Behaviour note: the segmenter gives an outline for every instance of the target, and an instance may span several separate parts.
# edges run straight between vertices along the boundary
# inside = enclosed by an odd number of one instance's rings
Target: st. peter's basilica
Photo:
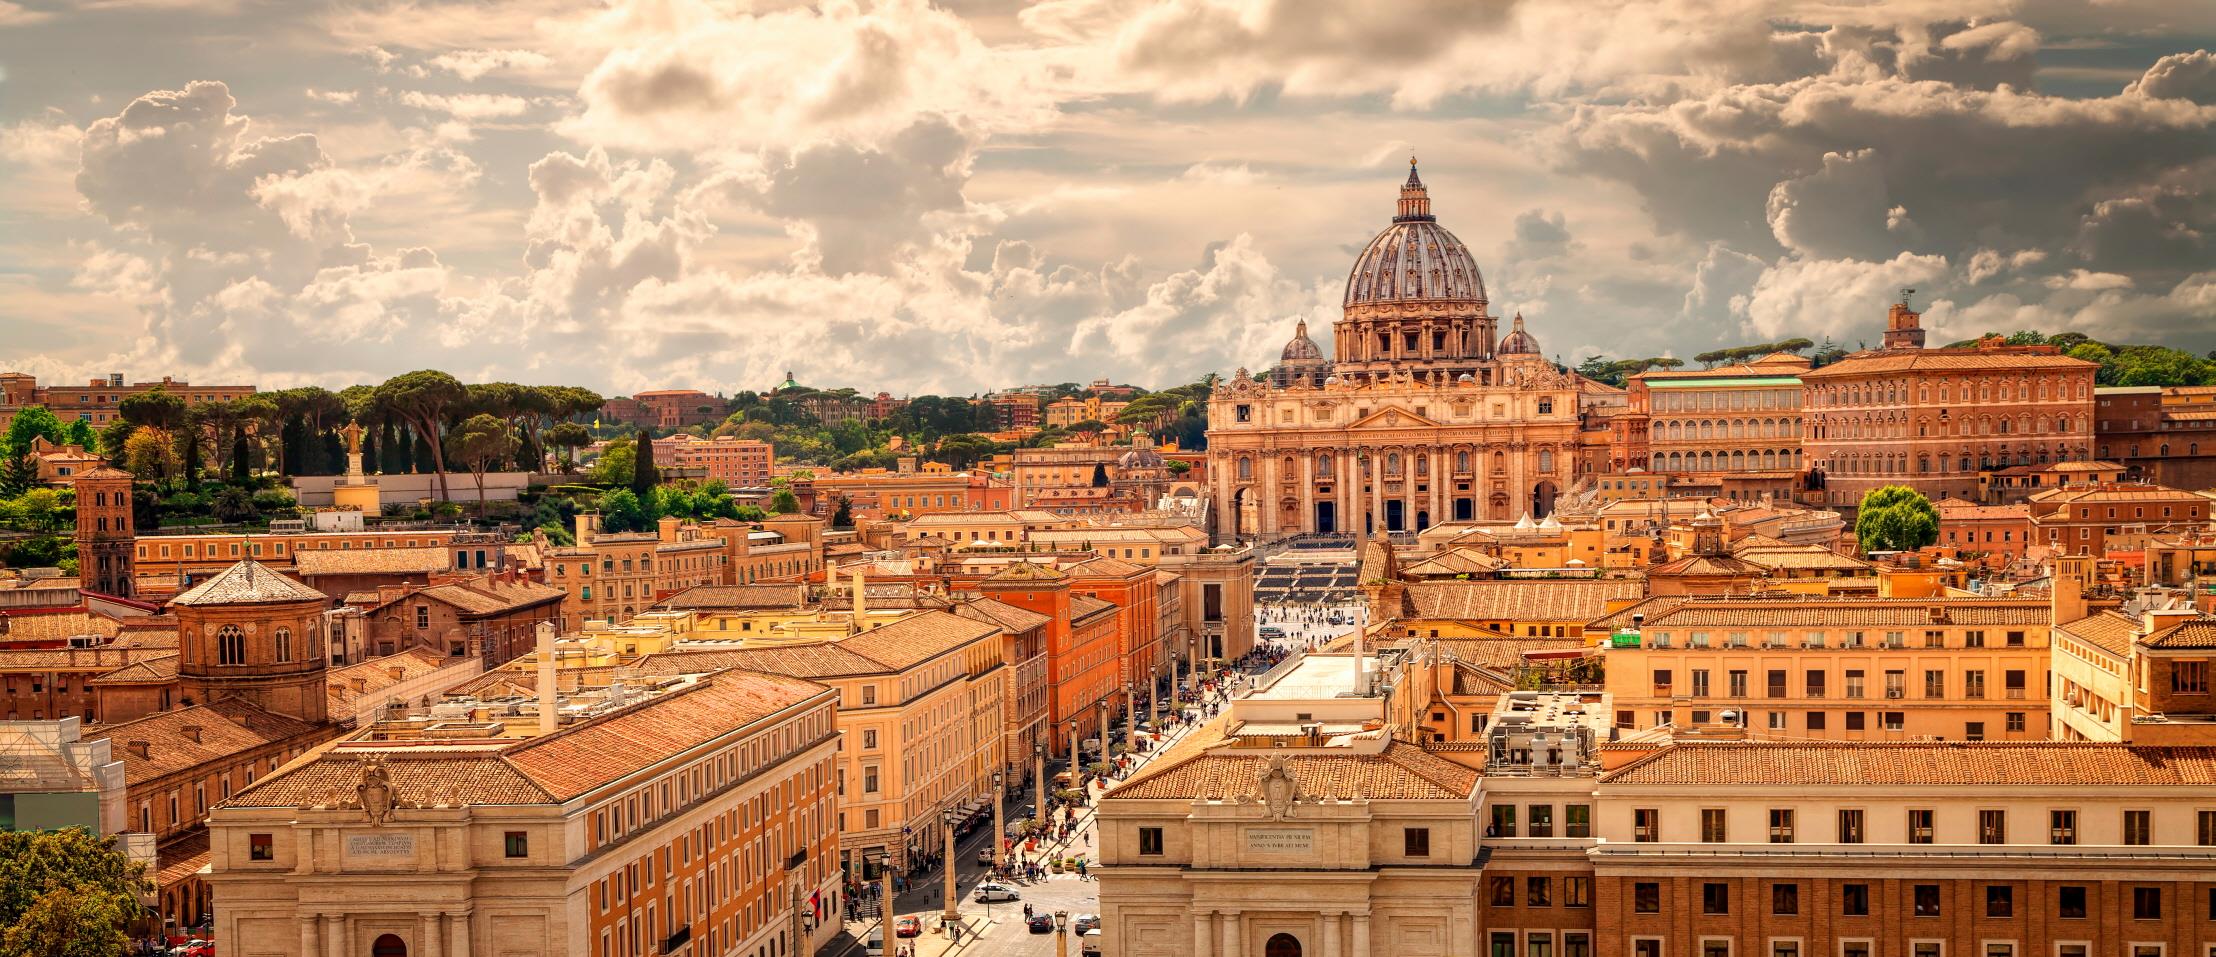
[[[1513,521],[1525,514],[1543,519],[1573,478],[1579,443],[1579,380],[1546,360],[1518,314],[1507,336],[1499,336],[1480,271],[1464,243],[1437,222],[1413,159],[1391,222],[1358,256],[1349,275],[1329,360],[1301,324],[1264,382],[1244,370],[1216,386],[1209,403],[1208,472],[1217,539],[1278,538],[1308,532],[1415,531],[1443,521]]]

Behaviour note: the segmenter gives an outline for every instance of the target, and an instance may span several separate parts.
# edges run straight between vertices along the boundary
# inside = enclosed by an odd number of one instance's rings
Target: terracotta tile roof
[[[1648,615],[1645,628],[1733,627],[1748,628],[1930,626],[1934,605],[1945,610],[1944,623],[1958,625],[2016,626],[2038,627],[2049,624],[2050,608],[2046,599],[1860,599],[1744,598],[1736,599],[1695,599],[1670,610]]]
[[[176,682],[180,655],[175,652],[154,658],[144,659],[90,679],[87,683],[94,686],[162,685]]]
[[[655,607],[669,610],[778,609],[800,608],[807,604],[805,584],[772,584],[720,585],[697,586],[680,591],[658,602]]]
[[[977,621],[938,610],[927,610],[903,618],[898,621],[845,639],[841,644],[850,651],[880,662],[897,671],[998,633],[1003,629],[997,624]],[[1073,596],[1073,609],[1076,599],[1084,596]]]
[[[449,605],[466,615],[492,615],[515,611],[559,601],[566,597],[566,592],[561,589],[528,581],[505,581],[492,576],[485,576],[465,582],[454,582],[414,589],[376,606],[371,610],[417,599],[428,599]]]
[[[249,559],[239,561],[190,589],[170,599],[169,605],[189,606],[313,601],[328,603],[327,596],[254,560]]]
[[[99,613],[80,610],[57,610],[53,611],[18,611],[0,612],[0,640],[13,641],[48,640],[91,635],[110,639],[120,631],[119,620]]]
[[[1403,567],[1402,574],[1414,576],[1429,576],[1490,573],[1509,564],[1506,560],[1493,557],[1468,548],[1454,548]]]
[[[1858,353],[1833,364],[1798,373],[1804,380],[1911,372],[1973,370],[2081,369],[2090,372],[2098,364],[2050,352],[2042,352],[1964,348]]]
[[[235,807],[288,807],[352,800],[365,762],[381,758],[401,798],[415,802],[490,805],[554,804],[568,801],[829,690],[822,685],[789,677],[727,670],[698,682],[546,735],[492,749],[428,747],[397,743],[390,751],[367,746],[330,749],[262,780],[222,804]]]
[[[2059,625],[2059,630],[2086,643],[2102,649],[2120,658],[2128,658],[2140,623],[2135,619],[2111,610],[2105,610],[2080,619]]]
[[[1458,581],[1416,582],[1405,585],[1399,617],[1433,619],[1547,621],[1589,621],[1606,614],[1611,600],[1638,600],[1644,585],[1636,580],[1563,580],[1559,581]]]
[[[1496,668],[1464,664],[1457,664],[1453,671],[1453,694],[1465,696],[1483,696],[1504,694],[1516,689],[1513,680],[1508,673]]]
[[[1416,746],[1395,741],[1379,755],[1306,751],[1288,753],[1286,765],[1302,796],[1414,800],[1467,800],[1478,786],[1478,772],[1433,755]],[[1189,756],[1164,755],[1148,772],[1115,786],[1107,799],[1260,799],[1259,784],[1276,750],[1220,747]]]
[[[210,854],[210,841],[208,831],[203,827],[198,827],[157,847],[153,878],[156,888],[172,887],[191,878],[207,865]]]
[[[103,479],[134,479],[132,473],[110,466],[103,465],[95,468],[81,471],[76,474],[75,478],[80,479],[90,478]]]
[[[1739,557],[1749,563],[1767,569],[1857,571],[1868,570],[1874,567],[1870,563],[1816,546],[1809,546],[1801,549],[1759,549],[1741,553]]]
[[[1934,785],[1999,786],[2031,785],[2216,786],[2216,747],[2163,747],[2064,742],[1904,743],[1830,742],[1679,742],[1601,777],[1602,784],[1735,786],[1762,785],[1794,786],[1821,785],[1848,787]]]
[[[1641,615],[1650,620],[1665,612],[1673,610],[1694,599],[1690,595],[1651,596],[1613,613],[1588,621],[1586,629],[1614,632],[1631,628],[1634,615]]]
[[[260,781],[218,805],[224,807],[294,807],[336,804],[355,799],[365,764],[381,757],[389,778],[401,798],[408,801],[484,805],[528,805],[557,803],[549,792],[498,755],[425,752],[350,752],[325,752]]]
[[[889,673],[893,671],[889,666],[834,643],[825,643],[700,651],[672,651],[642,657],[634,666],[643,674],[653,676],[705,673],[735,668],[813,679]]]
[[[0,649],[0,672],[81,672],[104,673],[141,660],[176,654],[175,648],[124,648],[102,647],[86,649]]]
[[[1524,638],[1503,636],[1495,638],[1437,639],[1437,646],[1441,654],[1450,654],[1455,660],[1498,670],[1511,670],[1521,665],[1525,654],[1531,652],[1582,650],[1587,644],[1580,638]]]
[[[1732,576],[1754,577],[1763,574],[1767,568],[1753,561],[1732,556],[1719,555],[1711,556],[1692,554],[1649,568],[1647,574],[1651,577]]]
[[[389,656],[372,658],[326,672],[326,688],[332,714],[352,714],[359,698],[375,696],[396,685],[433,673],[453,661],[424,648],[417,647]],[[358,678],[362,684],[358,690],[354,684]]]
[[[1064,569],[1070,575],[1082,577],[1128,577],[1145,573],[1149,570],[1144,566],[1117,558],[1103,556],[1092,558]]]
[[[505,752],[509,763],[556,798],[565,801],[828,691],[824,685],[788,676],[727,670],[688,688],[668,692],[621,712],[568,727],[552,735],[531,739]]]
[[[1028,562],[1017,562],[984,580],[988,582],[1004,582],[1059,581],[1068,577],[1063,572],[1044,566]]]
[[[452,569],[452,554],[444,547],[392,548],[329,550],[310,549],[296,551],[292,557],[295,573],[304,577],[332,575],[361,575],[372,574],[428,576],[433,573]]]
[[[2204,617],[2182,622],[2173,627],[2149,636],[2140,643],[2146,647],[2160,649],[2207,649],[2216,648],[2216,618]]]
[[[1019,633],[1043,627],[1051,623],[1052,617],[1025,609],[988,597],[981,597],[957,604],[950,609],[953,613],[996,624],[1009,633]]]
[[[135,785],[232,757],[258,747],[288,741],[314,742],[335,733],[335,727],[315,725],[229,699],[163,712],[128,722],[86,728],[87,739],[106,738],[112,741],[114,757],[124,763],[126,785]],[[149,742],[149,756],[141,759],[126,746],[131,741]],[[192,740],[196,728],[200,740]]]

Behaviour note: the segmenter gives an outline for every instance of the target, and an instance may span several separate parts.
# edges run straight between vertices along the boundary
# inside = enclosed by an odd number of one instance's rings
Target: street
[[[1098,884],[1075,873],[1049,874],[1041,881],[1012,883],[1021,899],[987,904],[971,899],[988,868],[976,861],[980,849],[989,846],[991,828],[978,829],[958,843],[955,859],[963,937],[957,944],[941,931],[943,870],[918,876],[895,901],[895,917],[918,916],[924,929],[918,938],[888,940],[888,957],[898,954],[901,943],[912,946],[914,957],[1044,957],[1055,954],[1056,934],[1031,934],[1024,925],[1026,903],[1037,913],[1069,912],[1070,919],[1098,913]],[[1358,626],[1328,623],[1334,610],[1358,622],[1360,607],[1288,605],[1257,608],[1257,626],[1276,625],[1286,633],[1280,641],[1256,641],[1256,657],[1239,670],[1250,677],[1267,669],[1272,659],[1310,649]],[[1074,833],[1068,841],[1045,843],[1032,858],[1079,857],[1095,860],[1093,814],[1101,788],[1096,781],[1091,790],[1097,797],[1077,814]],[[865,938],[876,926],[882,911],[874,900],[859,903],[859,920],[845,923],[845,934],[819,952],[819,957],[861,957]],[[1145,754],[1134,756],[1134,765],[1124,777],[1137,773],[1197,725],[1179,725]],[[1030,795],[1015,794],[1004,812],[1009,824]],[[1065,954],[1075,956],[1081,943],[1073,928],[1065,940]],[[1066,821],[1066,809],[1054,812],[1053,823]],[[1205,701],[1219,704],[1223,695],[1208,693]]]

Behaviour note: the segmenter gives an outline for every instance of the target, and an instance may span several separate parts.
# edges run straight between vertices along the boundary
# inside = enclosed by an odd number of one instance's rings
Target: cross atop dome
[[[1409,176],[1401,187],[1395,222],[1434,222],[1427,190],[1418,175],[1416,157],[1411,152]]]

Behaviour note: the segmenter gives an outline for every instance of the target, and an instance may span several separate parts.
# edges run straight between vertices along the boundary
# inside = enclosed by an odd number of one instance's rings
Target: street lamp
[[[993,850],[993,865],[996,872],[1004,865],[1004,848],[1006,837],[1005,826],[1003,820],[1003,810],[1005,802],[1005,778],[1003,770],[995,770],[992,775],[994,794],[993,815],[994,819]]]
[[[1044,742],[1035,742],[1033,751],[1035,762],[1033,785],[1034,789],[1036,822],[1041,831],[1046,827],[1048,808],[1046,798],[1046,778],[1045,774],[1047,746]]]
[[[942,915],[942,924],[958,923],[960,918],[958,907],[959,893],[957,878],[955,828],[960,819],[958,813],[950,806],[942,809],[942,820],[945,850],[944,871],[944,903]]]
[[[1067,957],[1066,948],[1066,932],[1069,914],[1067,910],[1055,910],[1054,915],[1054,922],[1056,937],[1056,957]]]

